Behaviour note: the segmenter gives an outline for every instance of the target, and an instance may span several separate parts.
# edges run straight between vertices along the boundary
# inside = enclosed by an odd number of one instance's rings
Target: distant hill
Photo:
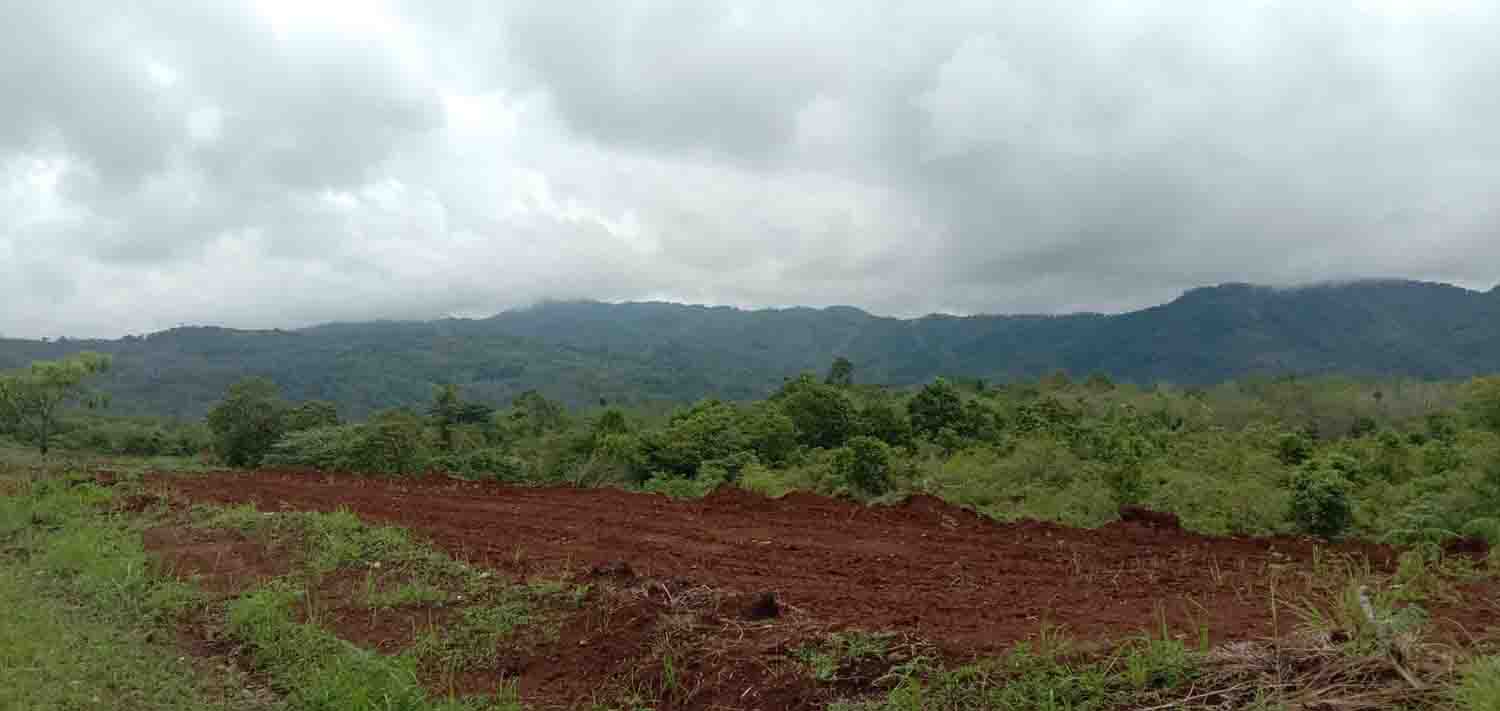
[[[1194,289],[1168,304],[1120,315],[879,317],[851,307],[754,310],[661,303],[558,302],[510,311],[486,319],[332,324],[290,331],[247,331],[208,327],[182,328],[121,340],[0,341],[0,369],[89,348],[115,355],[116,367],[106,383],[118,411],[194,417],[201,415],[233,380],[251,374],[270,376],[292,397],[338,401],[345,414],[360,415],[381,407],[426,402],[434,383],[456,381],[472,397],[500,403],[531,387],[571,403],[762,396],[801,370],[821,371],[839,354],[853,360],[858,381],[908,385],[943,375],[983,377],[999,381],[1065,370],[1077,375],[1102,372],[1121,380],[1208,383],[1250,374],[1405,375],[1434,378],[1500,371],[1500,287],[1484,293],[1438,283],[1380,280],[1283,289],[1239,284]]]

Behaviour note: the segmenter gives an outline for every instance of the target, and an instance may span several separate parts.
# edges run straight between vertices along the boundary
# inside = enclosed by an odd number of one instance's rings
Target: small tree
[[[891,456],[890,447],[883,441],[867,436],[856,436],[849,439],[848,444],[836,451],[833,461],[833,467],[836,474],[853,488],[871,495],[879,495],[885,493],[889,487],[889,472],[891,464]]]
[[[1348,498],[1349,482],[1335,468],[1320,466],[1315,460],[1300,470],[1291,483],[1292,493],[1290,513],[1291,518],[1301,531],[1328,538],[1332,538],[1344,532],[1352,522],[1352,509]]]
[[[265,378],[254,377],[244,379],[230,386],[223,401],[217,404],[207,415],[207,424],[214,434],[216,449],[227,464],[238,467],[251,467],[259,465],[262,459],[285,431],[284,416],[288,409],[275,383]]]
[[[933,440],[945,427],[956,431],[960,429],[964,418],[963,401],[956,387],[943,378],[939,378],[925,387],[908,403],[908,411],[912,427],[917,433]]]
[[[845,387],[853,384],[854,365],[845,356],[838,356],[832,363],[825,381],[826,384]]]
[[[794,423],[799,443],[805,446],[829,449],[841,446],[855,431],[857,426],[855,406],[844,391],[835,386],[819,383],[810,375],[804,375],[785,384],[780,392],[774,397],[780,408]]]
[[[1466,388],[1467,401],[1464,409],[1470,417],[1479,427],[1500,433],[1500,375],[1491,377],[1477,378],[1470,381]]]
[[[435,388],[433,404],[429,406],[428,414],[437,426],[440,440],[444,449],[452,451],[453,447],[453,427],[458,424],[462,406],[457,386],[453,384],[447,384]]]
[[[111,362],[109,356],[91,352],[83,352],[55,361],[35,361],[26,371],[0,376],[0,413],[23,435],[35,442],[43,455],[48,453],[52,437],[56,432],[61,411],[70,404],[99,405],[104,399],[87,388],[86,380],[109,369]]]
[[[284,431],[293,432],[322,427],[336,426],[340,424],[336,406],[330,402],[318,400],[312,400],[300,403],[290,408],[284,415]]]

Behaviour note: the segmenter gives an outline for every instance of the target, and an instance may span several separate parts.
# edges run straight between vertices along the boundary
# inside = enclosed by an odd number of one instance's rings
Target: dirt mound
[[[994,652],[1034,635],[1046,625],[1065,625],[1071,636],[1107,640],[1141,632],[1164,615],[1169,626],[1191,635],[1203,624],[1215,640],[1257,638],[1274,632],[1269,605],[1273,571],[1307,565],[1331,553],[1364,556],[1376,569],[1390,570],[1396,557],[1393,549],[1372,545],[1333,545],[1302,539],[1215,538],[1127,521],[1090,531],[1037,522],[996,523],[930,497],[916,497],[898,506],[875,507],[803,493],[774,500],[736,489],[721,489],[696,502],[612,489],[525,488],[437,479],[395,481],[355,477],[264,472],[152,479],[192,500],[328,511],[342,506],[369,520],[409,527],[456,555],[497,568],[513,566],[519,550],[533,568],[570,566],[577,571],[622,564],[642,580],[689,579],[718,590],[774,591],[779,608],[804,613],[835,626],[898,630],[930,639],[952,654]],[[1478,629],[1500,623],[1500,615],[1482,606],[1454,605],[1430,610]],[[1280,596],[1294,595],[1310,576],[1289,573],[1278,580]]]

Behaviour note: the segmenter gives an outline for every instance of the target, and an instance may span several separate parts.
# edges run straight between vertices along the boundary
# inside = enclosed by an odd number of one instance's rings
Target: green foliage
[[[1500,375],[1472,379],[1466,386],[1467,401],[1465,405],[1465,411],[1476,426],[1495,432],[1500,433]]]
[[[1338,470],[1335,463],[1324,460],[1310,462],[1297,472],[1291,482],[1290,518],[1302,532],[1330,538],[1341,535],[1349,526],[1352,520],[1352,511],[1349,499],[1350,482]]]
[[[833,360],[824,383],[831,385],[843,387],[847,387],[853,384],[854,368],[853,363],[843,356],[838,356]]]
[[[282,428],[284,432],[294,432],[319,427],[335,426],[340,424],[336,406],[331,402],[313,400],[300,403],[288,408],[283,415]]]
[[[932,439],[937,438],[944,429],[959,431],[962,427],[964,416],[962,399],[956,387],[943,378],[939,378],[933,382],[923,387],[909,402],[907,407],[912,428],[917,434]]]
[[[421,472],[427,467],[432,452],[423,421],[409,411],[392,411],[377,415],[370,423],[362,424],[324,426],[290,432],[280,437],[262,457],[261,463],[269,466],[288,467],[307,467],[327,471],[346,471],[393,474],[409,474]],[[487,462],[481,455],[469,460],[470,455],[454,455],[444,460],[445,468],[456,473],[469,474],[475,471],[472,465],[483,467]]]
[[[431,464],[431,468],[473,479],[485,479],[513,483],[524,481],[528,475],[525,461],[502,448],[486,448],[463,453],[450,454],[434,459]]]
[[[1464,669],[1459,683],[1452,693],[1453,700],[1460,711],[1493,711],[1500,708],[1500,656],[1487,656],[1474,661]]]
[[[853,403],[840,387],[817,382],[809,375],[805,374],[788,382],[774,398],[783,413],[789,417],[795,427],[797,442],[805,447],[832,449],[840,446],[856,431],[856,411]]]
[[[59,480],[7,481],[15,486],[0,493],[0,610],[0,709],[62,709],[109,708],[178,711],[243,708],[240,692],[244,679],[229,675],[217,689],[193,666],[183,664],[180,650],[174,645],[177,615],[202,601],[182,583],[153,574],[137,525],[106,513],[113,491],[87,485],[69,487]]]
[[[833,466],[836,476],[858,492],[877,497],[886,492],[890,485],[891,453],[889,445],[878,439],[866,436],[857,436],[850,439],[845,447],[838,450],[834,455]]]
[[[0,432],[10,430],[35,443],[41,453],[47,454],[64,408],[73,404],[99,405],[105,401],[86,387],[86,380],[109,370],[112,361],[109,356],[86,351],[55,361],[34,361],[27,370],[8,374],[0,373]]]
[[[208,413],[207,423],[214,436],[218,454],[231,466],[253,467],[258,465],[285,431],[283,416],[289,407],[280,397],[279,388],[270,380],[263,378],[247,378],[229,387],[224,399]]]

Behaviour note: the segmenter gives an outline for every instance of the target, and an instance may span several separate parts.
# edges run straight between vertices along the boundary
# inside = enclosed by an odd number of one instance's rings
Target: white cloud
[[[1365,275],[1401,275],[1488,286],[1499,258],[1500,102],[1492,88],[1500,78],[1500,10],[1488,3],[1210,3],[1017,2],[930,6],[854,3],[623,2],[589,7],[543,2],[151,2],[104,8],[42,3],[21,6],[2,31],[10,59],[0,66],[0,330],[7,335],[121,335],[191,322],[286,327],[327,320],[485,313],[547,297],[674,298],[742,305],[854,303],[881,312],[1115,310],[1149,304],[1190,286],[1231,279],[1281,283]]]

